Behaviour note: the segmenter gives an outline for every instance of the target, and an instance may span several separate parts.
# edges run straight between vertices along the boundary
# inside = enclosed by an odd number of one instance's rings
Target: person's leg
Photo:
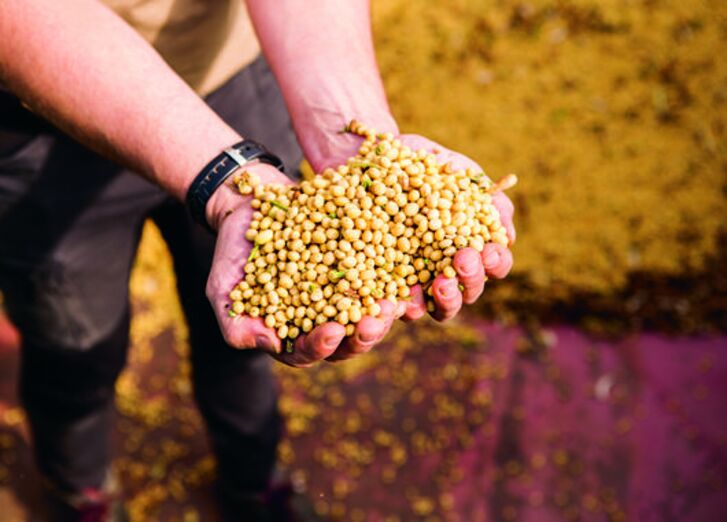
[[[21,133],[15,133],[17,145],[0,153],[0,288],[4,293],[7,312],[22,335],[20,395],[29,420],[37,463],[42,473],[55,489],[72,494],[101,487],[110,459],[108,440],[115,381],[125,361],[129,325],[128,278],[145,211],[163,199],[157,188],[102,159],[60,134],[44,133],[22,139]]]
[[[211,307],[205,296],[205,285],[215,240],[209,233],[190,222],[185,209],[175,201],[153,213],[152,217],[160,228],[172,252],[180,297],[188,322],[195,397],[206,424],[212,446],[218,461],[218,473],[220,480],[250,491],[262,491],[266,489],[274,461],[281,424],[277,408],[277,390],[267,354],[256,350],[235,350],[224,342]]]
[[[189,324],[196,400],[207,424],[211,441],[218,461],[220,484],[243,494],[266,491],[275,462],[276,449],[281,435],[281,420],[277,407],[277,391],[269,356],[256,350],[235,350],[225,344],[210,305],[205,296],[205,286],[214,248],[214,236],[193,222],[181,204],[170,202],[154,216],[172,251],[181,299]],[[302,154],[296,142],[282,98],[272,75],[263,60],[259,59],[207,98],[208,104],[242,135],[260,141],[285,161],[287,171],[291,177],[297,177]]]

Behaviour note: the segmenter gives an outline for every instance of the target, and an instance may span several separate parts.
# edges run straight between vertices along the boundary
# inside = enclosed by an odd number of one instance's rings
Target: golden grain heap
[[[345,130],[365,138],[357,154],[337,169],[330,168],[298,185],[261,185],[257,176],[244,170],[233,179],[242,195],[252,194],[253,218],[244,237],[254,244],[249,259],[243,260],[245,276],[230,293],[232,303],[230,314],[260,317],[281,339],[290,341],[321,323],[335,321],[345,326],[347,335],[352,335],[356,324],[365,315],[377,316],[381,310],[377,301],[386,299],[394,303],[410,296],[410,287],[421,283],[431,296],[430,284],[439,273],[454,279],[453,257],[458,250],[469,246],[481,252],[487,242],[507,243],[506,231],[492,202],[492,192],[514,185],[515,177],[511,174],[495,185],[481,172],[454,169],[449,163],[441,164],[436,160],[436,151],[412,150],[389,133],[381,134],[353,120]]]

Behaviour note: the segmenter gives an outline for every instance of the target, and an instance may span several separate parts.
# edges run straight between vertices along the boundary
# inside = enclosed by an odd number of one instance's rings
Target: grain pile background
[[[474,157],[494,178],[514,170],[522,181],[512,193],[517,209],[516,223],[520,239],[514,250],[516,262],[511,285],[501,285],[490,298],[516,305],[527,302],[543,309],[543,301],[565,303],[597,300],[599,308],[607,307],[603,297],[632,298],[629,313],[654,317],[665,312],[686,331],[714,321],[716,304],[706,305],[726,284],[715,271],[725,254],[718,245],[727,216],[725,193],[727,166],[727,63],[719,58],[727,51],[727,4],[718,1],[616,0],[588,1],[463,1],[429,2],[415,1],[375,2],[375,26],[381,66],[394,111],[404,130],[420,132]],[[668,278],[696,279],[710,280],[702,294],[694,294],[694,284],[680,292]],[[658,306],[640,301],[664,296],[669,301]]]

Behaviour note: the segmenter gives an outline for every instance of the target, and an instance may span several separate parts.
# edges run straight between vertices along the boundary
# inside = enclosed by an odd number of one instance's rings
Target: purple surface
[[[358,479],[356,467],[348,465],[333,473],[312,452],[299,455],[296,465],[321,481],[310,488],[324,498],[334,487],[336,480],[352,483],[345,498],[346,512],[366,512],[366,520],[384,520],[389,513],[431,515],[462,521],[494,520],[555,521],[566,520],[721,521],[727,501],[727,413],[722,398],[727,390],[727,353],[724,339],[668,338],[647,333],[616,342],[595,341],[568,327],[556,327],[544,333],[545,344],[533,351],[521,330],[479,325],[476,347],[460,351],[446,341],[442,347],[426,341],[419,342],[415,331],[408,332],[416,344],[391,370],[391,389],[406,380],[400,368],[417,365],[417,383],[392,399],[397,414],[388,420],[384,414],[368,422],[371,427],[352,436],[365,449],[374,429],[383,429],[406,439],[401,422],[407,417],[417,418],[417,431],[440,441],[433,451],[417,455],[411,440],[404,442],[410,457],[390,486],[383,486],[379,476],[389,462],[385,452],[376,448],[373,462]],[[356,397],[363,394],[377,402],[393,391],[378,381],[375,368],[346,385],[346,396]],[[346,416],[348,407],[344,406],[314,431],[294,441],[295,447],[314,447],[322,430],[337,433],[333,419]],[[449,419],[436,417],[438,395],[465,409]],[[463,376],[450,382],[440,378],[441,369],[453,361]],[[405,396],[420,385],[427,397],[416,405]]]
[[[368,357],[371,364],[348,374],[346,365],[324,365],[306,373],[283,372],[281,381],[292,412],[312,404],[316,406],[307,427],[290,434],[291,466],[306,474],[309,492],[320,510],[339,520],[438,520],[475,522],[488,520],[561,521],[718,522],[725,519],[727,500],[727,348],[726,338],[670,338],[654,334],[642,334],[617,341],[596,341],[569,327],[552,327],[534,340],[520,329],[489,325],[475,319],[445,328],[435,325],[406,326]],[[8,472],[3,482],[22,503],[33,504],[28,482],[34,476],[20,427],[5,423],[0,414],[0,434],[15,441],[0,448],[0,461]],[[195,508],[203,520],[215,520],[207,484],[191,490],[184,506],[167,497],[157,508],[168,514]],[[15,348],[0,349],[0,413],[15,405],[13,375],[18,360]],[[167,374],[175,356],[166,336],[157,350],[164,357],[143,370]],[[145,445],[152,448],[161,435],[180,441],[176,421],[150,432]],[[132,499],[168,477],[145,478],[126,487]],[[201,429],[184,440],[196,457],[207,451]]]

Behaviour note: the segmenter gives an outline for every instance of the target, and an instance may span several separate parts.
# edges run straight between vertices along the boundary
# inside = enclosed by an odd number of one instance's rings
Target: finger
[[[401,299],[397,301],[395,306],[393,315],[394,319],[399,319],[405,314],[408,307],[408,300]]]
[[[516,231],[513,222],[514,210],[514,206],[511,200],[502,192],[498,192],[493,195],[493,204],[499,212],[501,221],[506,230],[507,236],[511,245],[516,241]]]
[[[513,259],[511,251],[506,247],[497,243],[487,243],[482,252],[482,261],[484,265],[485,273],[490,276],[500,279],[505,277],[510,271],[513,265]]]
[[[293,345],[292,351],[288,353],[283,353],[278,359],[287,364],[297,367],[307,367],[317,362],[326,358],[334,353],[345,336],[345,327],[336,322],[328,322],[315,327],[309,334],[298,337]]]
[[[314,365],[315,361],[310,355],[306,346],[307,340],[310,334],[302,334],[292,343],[294,344],[288,346],[280,356],[275,358],[288,365],[299,368],[306,368]]]
[[[426,304],[424,298],[424,294],[421,285],[418,284],[410,288],[410,300],[407,304],[407,308],[402,318],[405,321],[413,321],[423,317],[426,313]]]
[[[386,328],[384,335],[391,327],[394,320],[399,317],[399,312],[403,313],[406,309],[398,303],[396,305],[387,299],[383,299],[378,302],[381,310],[377,318],[385,322]],[[380,338],[377,342],[381,340]]]
[[[332,355],[327,358],[328,361],[337,361],[344,360],[369,351],[383,338],[387,331],[386,323],[383,320],[369,316],[364,316],[357,324],[353,335],[345,338],[338,348]]]
[[[281,343],[274,331],[266,327],[261,318],[254,318],[247,316],[240,316],[232,317],[226,316],[221,322],[223,336],[228,345],[240,349],[244,349],[257,348],[272,353],[279,353],[281,350]]]
[[[465,248],[456,252],[453,262],[453,266],[458,275],[458,278],[463,288],[462,293],[462,301],[467,304],[472,304],[479,298],[483,291],[486,277],[481,256],[479,252],[472,248]]]
[[[306,337],[303,348],[303,357],[310,362],[315,362],[324,359],[333,354],[345,337],[345,327],[339,323],[333,322],[328,322],[315,327]]]
[[[292,346],[285,348],[282,353],[272,356],[277,360],[289,366],[300,368],[306,368],[314,365],[314,362],[309,362],[307,358],[302,355],[305,351],[304,345],[307,334],[303,334],[295,340]]]
[[[458,287],[458,280],[455,278],[448,278],[440,274],[441,275],[437,276],[432,284],[432,294],[436,308],[432,316],[439,321],[443,321],[451,318],[458,313],[462,305],[462,295]]]

